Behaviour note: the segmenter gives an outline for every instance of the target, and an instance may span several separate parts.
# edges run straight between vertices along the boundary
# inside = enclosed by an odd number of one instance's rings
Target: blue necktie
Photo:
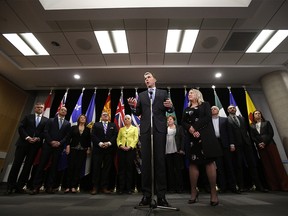
[[[63,119],[61,117],[59,120],[59,129],[61,129],[63,123]]]
[[[107,131],[107,123],[105,121],[103,124],[104,130],[105,135]]]
[[[37,115],[36,120],[36,127],[39,125],[40,121],[40,115]]]

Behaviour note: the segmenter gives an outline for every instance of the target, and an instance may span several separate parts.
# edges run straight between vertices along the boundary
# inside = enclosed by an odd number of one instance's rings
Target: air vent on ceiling
[[[223,49],[223,51],[245,51],[251,43],[255,36],[256,36],[257,32],[233,32],[230,37],[225,46]]]

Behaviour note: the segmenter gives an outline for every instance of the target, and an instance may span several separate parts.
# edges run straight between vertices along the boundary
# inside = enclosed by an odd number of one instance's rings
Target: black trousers
[[[25,143],[25,144],[17,146],[15,151],[13,164],[10,171],[8,178],[8,182],[7,183],[8,189],[21,189],[25,186],[28,181],[31,169],[32,166],[37,153],[40,147],[39,143],[29,144],[31,143]],[[24,161],[24,164],[21,172],[18,179],[18,174]]]
[[[166,133],[160,133],[154,129],[153,135],[154,165],[154,177],[155,191],[154,191],[158,198],[165,198],[166,190],[167,190],[166,177],[165,155],[166,139]],[[142,177],[142,191],[144,196],[151,197],[152,193],[152,188],[151,153],[151,137],[150,133],[144,133],[146,134],[141,134],[140,138],[141,144],[141,149],[142,165],[141,169]]]
[[[118,162],[119,160],[118,167],[119,186],[119,190],[123,192],[125,190],[129,192],[130,191],[133,189],[133,180],[135,168],[135,164],[134,161],[136,154],[134,149],[130,149],[129,151],[124,151],[120,149],[118,149]]]
[[[113,162],[114,157],[113,159],[114,154],[111,152],[107,152],[109,153],[93,153],[92,160],[92,169],[93,167],[92,176],[92,181],[93,187],[95,187],[98,189],[107,189],[109,188],[110,178],[112,170]]]

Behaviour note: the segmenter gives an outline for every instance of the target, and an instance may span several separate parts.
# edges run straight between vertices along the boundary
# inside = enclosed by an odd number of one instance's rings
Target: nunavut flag
[[[251,124],[253,120],[253,113],[256,109],[255,106],[252,101],[247,91],[245,90],[246,103],[248,116],[249,120],[250,125]]]

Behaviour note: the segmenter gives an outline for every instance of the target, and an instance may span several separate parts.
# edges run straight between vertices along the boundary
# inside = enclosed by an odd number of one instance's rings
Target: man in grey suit
[[[156,77],[150,72],[145,72],[144,77],[145,83],[148,89],[140,93],[137,102],[135,98],[128,98],[128,102],[133,113],[137,115],[141,115],[140,134],[141,147],[142,165],[141,169],[142,179],[142,187],[143,197],[138,206],[145,206],[151,204],[152,197],[151,152],[151,111],[150,106],[152,100],[153,138],[154,162],[156,194],[157,196],[157,205],[168,207],[169,205],[165,197],[166,191],[166,182],[165,151],[167,128],[167,123],[166,112],[174,112],[172,101],[168,97],[167,91],[156,88]]]
[[[24,117],[24,118],[20,123],[18,130],[20,137],[16,144],[15,156],[12,167],[9,174],[7,185],[6,195],[13,193],[14,188],[16,193],[25,193],[25,190],[23,188],[26,184],[28,180],[33,162],[39,149],[42,145],[44,133],[44,128],[48,118],[44,117],[42,114],[44,110],[44,103],[37,102],[34,107],[34,114],[30,114]],[[21,167],[24,160],[26,161],[18,178],[18,175]]]

